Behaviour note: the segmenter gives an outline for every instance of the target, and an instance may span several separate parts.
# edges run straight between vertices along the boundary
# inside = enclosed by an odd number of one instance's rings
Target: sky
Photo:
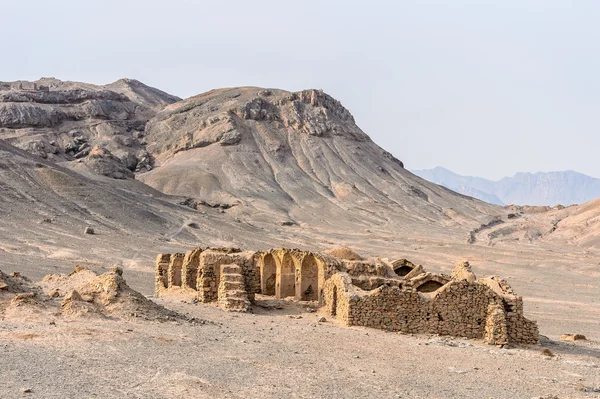
[[[378,144],[402,160],[408,170],[443,166],[457,173],[495,179],[521,172],[573,170],[600,178],[600,76],[600,3],[596,1],[513,0],[313,1],[261,1],[109,0],[97,1],[65,0],[1,0],[3,18],[0,27],[0,81],[35,80],[41,77],[106,84],[124,77],[133,78],[184,98],[219,87],[258,86],[291,90],[321,89],[341,101],[353,114],[358,125]]]

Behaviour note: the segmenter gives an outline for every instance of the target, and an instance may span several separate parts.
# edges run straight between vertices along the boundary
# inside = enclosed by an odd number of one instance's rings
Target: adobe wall
[[[331,278],[326,281],[323,291],[323,301],[330,315],[334,316],[348,326],[354,325],[350,315],[350,298],[354,295],[355,288],[349,275],[345,273],[336,273]]]
[[[506,321],[506,333],[505,341],[528,344],[537,342],[538,334],[536,324],[524,318],[518,300],[510,314],[504,311],[506,305],[503,298],[484,284],[465,280],[451,280],[433,293],[422,293],[409,286],[404,287],[384,285],[371,291],[365,291],[353,285],[351,277],[345,273],[340,273],[328,280],[324,288],[325,303],[330,313],[333,308],[332,300],[336,302],[335,315],[349,326],[361,326],[410,333],[426,333],[484,339],[491,305],[496,313],[501,309]],[[489,326],[490,331],[496,327]]]
[[[156,261],[155,278],[155,296],[160,296],[163,290],[168,289],[168,267],[170,263],[171,254],[159,254]]]
[[[230,248],[211,248],[205,249],[197,248],[184,254],[160,254],[157,258],[155,276],[155,294],[159,296],[171,293],[195,293],[200,302],[210,302],[217,301],[218,297],[220,270],[221,265],[232,264],[240,266],[249,301],[254,301],[255,293],[260,292],[260,277],[256,268],[255,252],[243,252]]]

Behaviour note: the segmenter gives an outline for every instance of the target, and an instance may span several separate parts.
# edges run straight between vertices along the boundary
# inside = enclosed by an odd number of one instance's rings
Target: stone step
[[[231,264],[227,265],[222,265],[221,268],[221,273],[224,274],[241,274],[242,272],[242,268],[239,266],[234,264]]]
[[[250,303],[246,290],[244,277],[242,274],[242,269],[239,265],[233,264],[228,264],[226,265],[221,265],[221,273],[218,291],[219,293],[218,303],[221,308],[230,311],[247,312],[250,308]]]
[[[243,282],[233,281],[223,280],[222,279],[221,284],[225,290],[230,291],[238,290],[246,292],[245,291],[245,285]]]
[[[247,299],[248,297],[247,292],[244,290],[233,290],[226,294],[226,298],[243,299]]]
[[[227,281],[232,281],[243,283],[245,282],[244,276],[243,276],[240,274],[235,274],[227,273],[221,275],[221,279]]]

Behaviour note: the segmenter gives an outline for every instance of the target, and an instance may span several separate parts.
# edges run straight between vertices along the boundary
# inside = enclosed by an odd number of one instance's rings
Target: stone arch
[[[261,291],[263,295],[269,295],[274,296],[276,293],[276,287],[277,265],[275,259],[273,255],[268,253],[263,256],[261,264]]]
[[[400,259],[393,262],[392,263],[393,269],[396,275],[403,277],[409,274],[416,266],[411,262],[406,259]]]
[[[295,263],[291,254],[286,251],[282,257],[277,269],[276,292],[276,296],[279,298],[284,298],[296,295],[295,288],[296,272]]]
[[[300,268],[300,281],[297,287],[296,299],[311,301],[317,301],[319,298],[319,266],[317,260],[312,254],[308,254],[302,260]]]

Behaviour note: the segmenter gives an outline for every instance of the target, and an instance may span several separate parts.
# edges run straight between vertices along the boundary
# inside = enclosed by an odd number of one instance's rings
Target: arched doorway
[[[261,277],[261,291],[263,295],[267,295],[274,296],[276,293],[276,274],[277,268],[275,260],[272,254],[266,254],[263,258],[262,264]]]
[[[315,301],[319,299],[319,275],[317,262],[313,255],[306,255],[302,262],[300,275],[301,279],[299,290],[299,299],[307,301]]]
[[[292,257],[288,252],[283,256],[278,272],[278,279],[276,289],[276,293],[278,298],[285,298],[291,296],[295,296],[295,265]]]

